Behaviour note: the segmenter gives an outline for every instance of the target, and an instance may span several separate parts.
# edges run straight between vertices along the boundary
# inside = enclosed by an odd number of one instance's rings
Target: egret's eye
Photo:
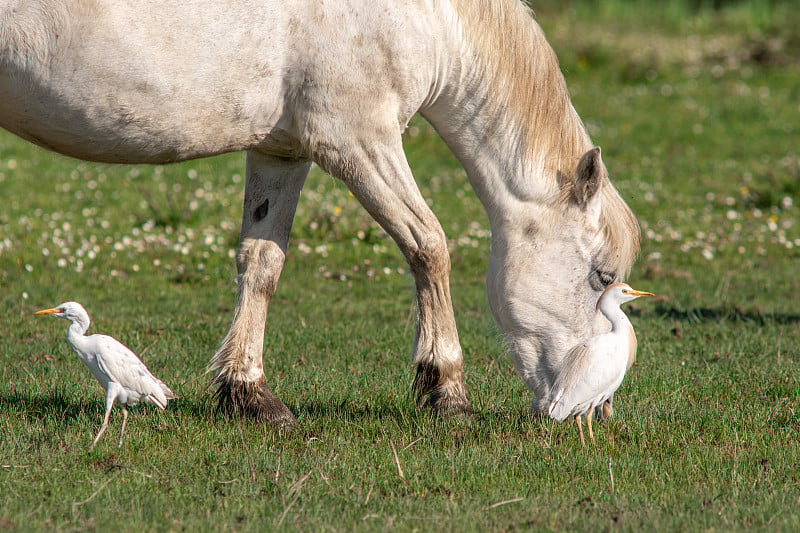
[[[590,285],[596,290],[600,291],[604,290],[607,286],[613,283],[616,279],[616,275],[613,273],[597,269],[595,269],[590,277]]]

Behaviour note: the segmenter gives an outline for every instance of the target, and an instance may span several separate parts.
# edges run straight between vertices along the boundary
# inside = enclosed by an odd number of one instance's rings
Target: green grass
[[[416,411],[410,396],[412,283],[401,255],[340,184],[315,169],[303,193],[285,271],[270,313],[264,362],[272,387],[298,417],[299,427],[290,433],[214,415],[204,368],[229,324],[235,297],[232,251],[238,236],[244,157],[235,155],[160,168],[93,165],[51,155],[6,134],[0,135],[0,362],[0,528],[27,530],[198,530],[513,530],[580,529],[797,530],[800,525],[800,454],[796,415],[800,408],[800,174],[800,43],[795,35],[799,20],[790,3],[733,2],[718,10],[698,1],[656,7],[646,3],[544,2],[535,11],[560,58],[578,110],[603,154],[616,185],[644,228],[642,256],[631,275],[631,283],[660,297],[628,306],[640,339],[640,355],[617,396],[615,419],[597,428],[598,445],[581,450],[574,427],[528,417],[529,393],[514,372],[487,308],[484,281],[489,243],[486,219],[459,166],[423,121],[415,121],[407,137],[408,159],[452,242],[453,294],[466,360],[466,380],[476,414],[472,420],[438,421]],[[68,299],[84,302],[95,322],[91,330],[112,334],[134,349],[182,397],[162,413],[147,407],[133,409],[124,446],[115,447],[122,416],[115,410],[109,433],[91,454],[85,453],[103,416],[103,393],[64,341],[65,322],[31,314]]]

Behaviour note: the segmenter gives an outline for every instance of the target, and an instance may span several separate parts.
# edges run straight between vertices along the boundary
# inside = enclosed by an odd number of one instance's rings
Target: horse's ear
[[[600,196],[599,192],[606,175],[606,171],[601,159],[601,152],[599,147],[595,147],[585,153],[581,158],[577,166],[576,173],[576,178],[573,187],[575,199],[579,206],[585,209],[591,208],[599,211]]]

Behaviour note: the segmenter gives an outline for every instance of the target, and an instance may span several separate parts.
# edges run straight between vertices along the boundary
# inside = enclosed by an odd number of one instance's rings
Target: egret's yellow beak
[[[33,314],[37,315],[50,315],[59,313],[64,311],[60,308],[49,308],[51,309],[46,309],[38,311]]]
[[[653,293],[634,289],[633,289],[626,291],[626,293],[635,296],[639,297],[648,296],[656,296]]]

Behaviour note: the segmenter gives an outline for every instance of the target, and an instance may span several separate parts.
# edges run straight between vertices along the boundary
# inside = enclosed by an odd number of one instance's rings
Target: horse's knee
[[[285,260],[285,253],[276,242],[249,238],[242,240],[238,250],[237,257],[238,283],[241,290],[257,293],[270,298],[274,293],[277,287],[277,282]]]
[[[449,275],[450,267],[450,258],[446,240],[444,233],[440,230],[432,230],[422,235],[415,236],[414,243],[407,249],[405,254],[408,263],[412,271],[415,275],[426,275],[436,277]]]

